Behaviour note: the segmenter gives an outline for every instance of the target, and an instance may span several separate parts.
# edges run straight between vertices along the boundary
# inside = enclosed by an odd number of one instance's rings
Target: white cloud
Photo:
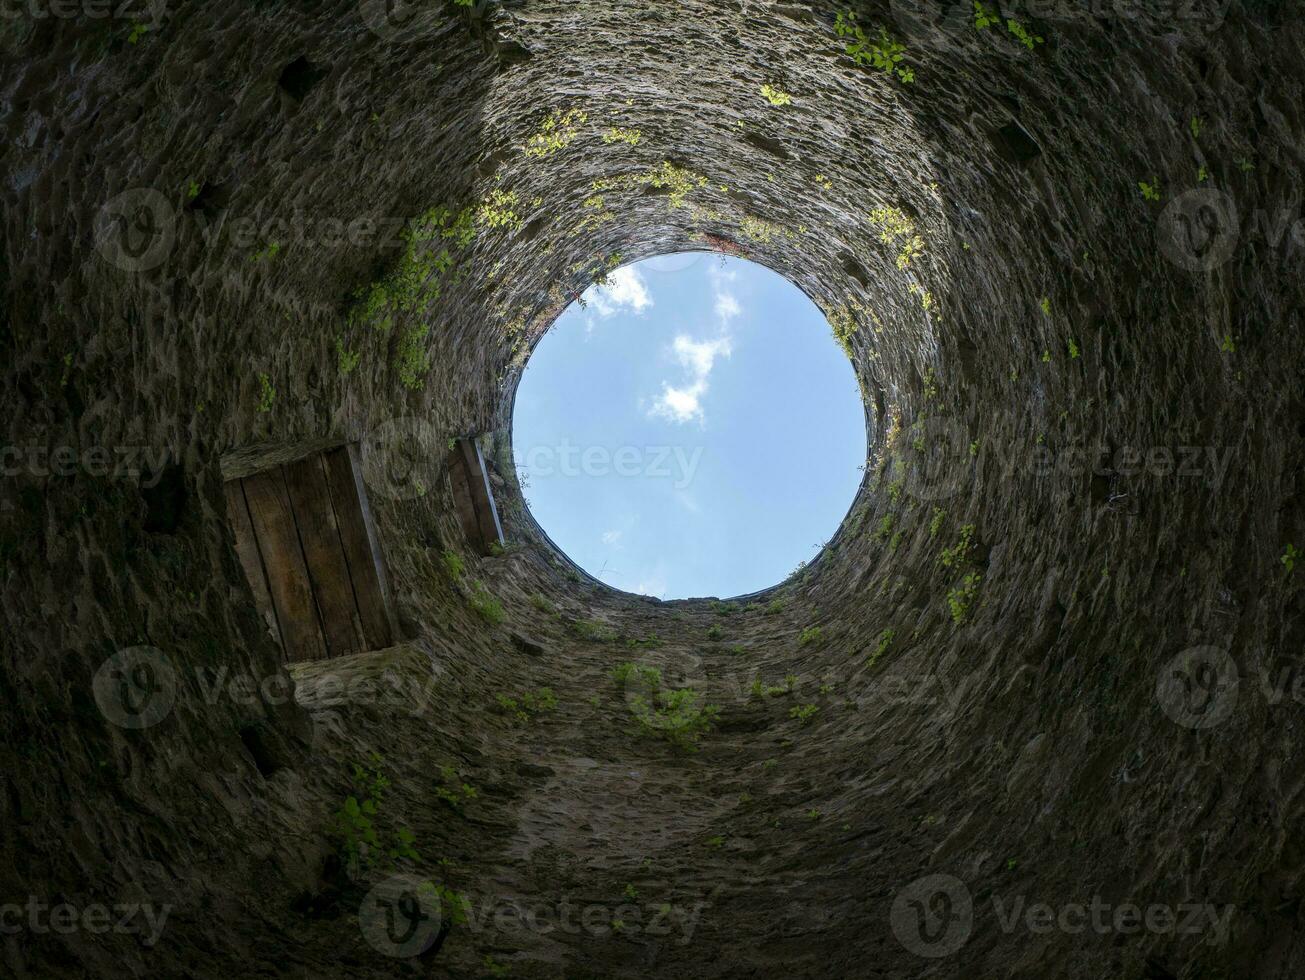
[[[730,320],[740,315],[742,310],[737,298],[730,292],[721,291],[716,293],[715,304],[715,312],[723,325],[727,325]]]
[[[624,310],[640,314],[653,303],[645,282],[635,267],[627,266],[616,270],[609,275],[607,285],[590,287],[584,294],[584,299],[601,317],[606,318]]]
[[[714,308],[722,334],[728,334],[731,321],[741,315],[742,309],[737,297],[728,286],[737,280],[737,272],[720,265],[709,266],[708,274],[711,282],[714,301]]]
[[[689,374],[688,384],[676,386],[663,381],[662,393],[654,402],[649,414],[680,424],[703,419],[701,400],[708,390],[708,378],[717,358],[730,355],[732,347],[729,337],[721,337],[711,341],[695,341],[686,335],[678,335],[673,342],[672,351],[680,364]]]
[[[695,384],[687,388],[677,388],[664,383],[662,393],[655,401],[650,411],[652,415],[677,423],[683,423],[702,418],[701,398],[707,387],[704,382]]]
[[[712,266],[708,270],[719,334],[715,340],[696,341],[683,334],[675,338],[671,351],[688,376],[678,384],[663,380],[661,393],[650,408],[649,414],[680,424],[704,420],[702,401],[709,388],[709,377],[717,358],[730,356],[732,349],[731,322],[743,314],[742,304],[729,285],[737,280],[737,272],[722,266]]]
[[[609,546],[615,545],[620,540],[623,535],[622,531],[613,529],[604,532],[601,536],[602,543]]]

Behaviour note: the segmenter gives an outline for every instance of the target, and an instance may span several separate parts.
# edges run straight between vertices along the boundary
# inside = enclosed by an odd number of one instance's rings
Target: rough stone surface
[[[760,2],[433,3],[416,21],[387,25],[373,4],[178,5],[142,33],[127,19],[6,19],[0,89],[4,201],[0,317],[7,471],[1,484],[0,902],[169,904],[171,917],[153,948],[131,934],[22,932],[0,936],[0,960],[13,975],[486,975],[486,956],[520,976],[1292,977],[1302,975],[1302,829],[1301,578],[1279,556],[1305,539],[1301,311],[1302,25],[1295,5],[1254,2],[1096,16],[1071,5],[1030,23],[1046,41],[1029,51],[1000,27],[978,32],[966,16],[926,24],[916,3],[856,4],[863,24],[901,37],[917,78],[907,86],[842,54],[830,4]],[[687,247],[744,254],[786,275],[845,326],[870,411],[867,479],[847,521],[818,561],[744,610],[615,594],[572,568],[529,519],[504,448],[516,379],[534,340],[605,267]],[[243,581],[223,509],[221,458],[258,458],[259,448],[358,438],[408,640],[398,649],[285,671]],[[505,901],[674,910],[670,933],[514,929],[494,922],[455,926],[435,958],[389,959],[365,942],[356,915],[378,873],[341,867],[332,818],[374,752],[388,775],[383,821],[415,832],[413,873],[468,894],[478,915]],[[1002,930],[993,897],[1029,902],[1234,905],[1228,936]],[[632,733],[631,695],[610,674],[625,659],[655,664],[723,709],[694,754]],[[448,438],[485,431],[510,548],[482,559],[461,544],[441,463]],[[951,956],[918,957],[892,928],[893,899],[928,874],[954,875],[973,895],[973,932]],[[159,649],[178,679],[171,712],[144,731],[115,726],[93,696],[92,678],[117,650]],[[1176,724],[1156,694],[1176,655],[1195,646],[1225,650],[1242,679],[1227,717],[1208,729]],[[449,264],[382,318],[360,314],[372,285],[406,266],[398,227],[439,207],[470,214],[473,238],[435,237]],[[1192,272],[1162,246],[1182,193],[1198,187],[1225,193],[1243,222],[1226,260]],[[112,218],[124,193],[148,191],[170,245],[124,258]],[[903,268],[873,214],[890,207],[911,220],[924,246]],[[558,705],[524,722],[497,702],[547,687]],[[43,473],[29,450],[74,449],[69,475]],[[487,592],[503,604],[501,624],[472,607]],[[762,98],[763,83],[792,93],[784,107]],[[270,680],[251,698],[230,680]],[[942,563],[970,525],[972,546]]]

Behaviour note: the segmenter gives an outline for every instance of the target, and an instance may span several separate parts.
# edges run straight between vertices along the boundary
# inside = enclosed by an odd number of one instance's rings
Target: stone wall
[[[1026,21],[1042,43],[917,3],[853,4],[871,39],[882,25],[903,43],[913,82],[851,60],[825,2],[479,2],[469,8],[433,2],[411,20],[385,20],[373,3],[182,5],[147,18],[6,20],[0,101],[4,247],[0,251],[5,446],[22,450],[0,485],[2,900],[169,905],[170,919],[153,947],[135,933],[21,932],[0,938],[5,966],[16,975],[485,974],[487,956],[522,976],[1292,976],[1301,972],[1301,703],[1262,690],[1300,669],[1301,581],[1279,558],[1304,539],[1300,217],[1302,27],[1292,5],[1243,2],[1094,16],[1072,4]],[[681,249],[724,250],[767,264],[807,291],[846,338],[870,408],[868,475],[848,520],[819,560],[744,611],[618,595],[578,573],[532,524],[505,455],[496,474],[509,551],[481,560],[461,545],[441,466],[449,437],[506,430],[523,360],[563,307],[614,265]],[[252,446],[359,439],[409,643],[394,652],[296,671],[299,701],[254,608],[225,524],[220,459]],[[466,893],[482,911],[509,897],[545,904],[669,906],[686,917],[672,934],[455,926],[435,958],[393,959],[364,940],[355,917],[375,877],[341,869],[332,817],[374,751],[391,779],[384,812],[417,834],[409,871]],[[994,900],[1233,905],[1228,935],[1003,930]],[[693,755],[630,734],[631,705],[610,670],[627,658],[654,663],[722,708],[719,726]],[[911,949],[890,910],[916,879],[935,873],[958,879],[974,907],[964,944],[936,960]],[[141,731],[114,724],[92,682],[115,653],[158,650],[177,681],[167,715]],[[1177,656],[1191,650],[1240,688],[1220,688],[1209,728],[1161,680],[1208,677]],[[546,687],[559,705],[524,723],[498,702]],[[322,679],[380,678],[386,696],[333,695]],[[246,699],[225,683],[243,674],[277,681]],[[68,475],[48,475],[40,458],[69,446]],[[476,613],[484,595],[503,604],[502,623]]]

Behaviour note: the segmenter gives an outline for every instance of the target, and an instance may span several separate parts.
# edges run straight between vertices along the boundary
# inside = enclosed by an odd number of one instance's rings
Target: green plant
[[[540,593],[535,593],[530,596],[529,601],[533,608],[548,615],[553,615],[557,612],[555,606]]]
[[[807,818],[812,821],[820,820],[821,816],[821,811],[817,808],[808,808],[806,812]]]
[[[628,899],[633,900],[637,899],[638,895],[638,891],[632,883],[627,883],[623,892],[623,896]]]
[[[954,623],[958,625],[964,621],[973,602],[982,579],[978,572],[970,572],[963,580],[959,587],[950,591],[947,600]]]
[[[538,715],[556,710],[558,702],[554,692],[548,687],[544,687],[533,693],[528,692],[516,698],[502,694],[496,695],[496,703],[501,710],[521,722],[533,721]]]
[[[423,342],[428,334],[431,327],[426,323],[420,323],[410,327],[401,334],[396,356],[398,374],[400,383],[409,390],[417,390],[424,387],[425,375],[430,369],[430,355]]]
[[[273,406],[276,396],[276,392],[270,381],[268,375],[261,372],[258,376],[260,387],[260,398],[257,409],[261,413],[269,413]]]
[[[945,522],[946,512],[943,508],[935,507],[933,511],[933,515],[929,527],[930,537],[933,538],[937,536]]]
[[[1225,334],[1220,345],[1220,351],[1224,353],[1232,353],[1236,351],[1236,347],[1235,338],[1230,334]]]
[[[1008,31],[1015,36],[1018,41],[1030,50],[1034,49],[1036,45],[1044,43],[1044,38],[1028,31],[1020,22],[1013,19],[1007,19],[1007,25]]]
[[[415,835],[405,826],[394,826],[392,820],[383,820],[382,803],[390,782],[381,769],[383,758],[373,751],[367,764],[355,764],[353,771],[353,789],[335,813],[332,829],[345,865],[353,873],[376,866],[391,868],[401,859],[417,860],[419,856],[415,846]],[[388,846],[383,842],[388,838],[390,842]]]
[[[508,965],[498,963],[491,955],[487,954],[483,957],[482,966],[486,973],[492,977],[505,977],[509,975],[510,971]],[[475,0],[455,0],[455,3],[465,6],[470,6]]]
[[[712,602],[711,607],[716,614],[726,616],[736,614],[739,610],[739,606],[735,603],[716,600]]]
[[[747,653],[746,647],[742,644],[734,644],[729,647],[729,652],[736,655],[741,655]]]
[[[867,667],[873,667],[879,658],[889,649],[895,636],[895,630],[891,628],[885,628],[878,635],[875,648],[872,652],[867,662]]]
[[[784,603],[782,600],[777,599],[772,601],[765,607],[765,615],[775,615],[783,611]]]
[[[443,277],[451,271],[455,261],[451,248],[464,249],[470,245],[476,233],[476,217],[492,225],[491,217],[495,220],[508,220],[511,213],[496,209],[493,202],[509,199],[503,191],[497,191],[478,208],[465,208],[455,215],[448,207],[436,206],[410,221],[403,231],[404,252],[388,275],[355,293],[348,320],[382,331],[390,331],[396,317],[421,311],[441,295]]]
[[[1080,356],[1081,352],[1076,342],[1073,338],[1069,338],[1067,345],[1067,351],[1070,359],[1076,359]]]
[[[445,550],[442,555],[441,560],[444,567],[450,579],[456,582],[462,577],[465,567],[463,560],[459,555],[450,550]]]
[[[347,377],[357,366],[361,357],[361,352],[351,352],[345,348],[342,335],[335,338],[335,349],[337,357],[337,369],[341,376]]]
[[[1001,22],[998,15],[987,9],[984,4],[975,0],[973,5],[974,9],[974,17],[975,27],[980,30],[986,29]]]
[[[697,692],[691,688],[671,689],[663,687],[659,669],[626,662],[614,669],[613,676],[616,681],[627,686],[628,702],[641,732],[646,735],[661,737],[677,748],[686,751],[696,751],[696,744],[702,735],[713,728],[721,709],[713,704],[699,705]]]
[[[905,55],[905,47],[890,36],[885,27],[880,26],[877,40],[871,40],[856,21],[856,14],[851,9],[837,13],[835,27],[836,35],[847,40],[844,51],[858,65],[872,67],[897,77],[904,84],[911,84],[915,78],[914,69],[900,65]]]
[[[251,257],[251,262],[257,262],[274,259],[280,254],[281,246],[278,242],[273,241],[268,243]]]
[[[819,710],[818,706],[814,704],[805,704],[790,708],[789,717],[795,719],[802,725],[806,725]]]
[[[1194,116],[1190,119],[1189,128],[1193,138],[1198,139],[1203,129],[1203,120],[1199,117]]]
[[[582,639],[593,642],[608,643],[613,642],[618,638],[615,631],[595,621],[585,620],[575,620],[569,625],[573,632]]]
[[[812,626],[803,629],[798,638],[799,646],[806,646],[814,644],[818,644],[823,641],[823,629],[819,626]]]
[[[785,106],[792,103],[792,98],[790,94],[778,88],[764,83],[761,87],[761,93],[772,106],[779,107]]]
[[[542,122],[538,130],[528,139],[525,151],[527,156],[544,159],[566,147],[579,136],[579,126],[588,121],[588,114],[582,110],[573,108],[565,111],[556,109]]]
[[[719,641],[723,638],[723,629],[718,625],[712,625],[707,631],[706,635],[708,640]]]
[[[127,42],[132,45],[136,45],[151,29],[151,26],[146,23],[136,22],[132,24],[131,30],[127,38]]]
[[[924,249],[924,241],[917,231],[913,220],[897,207],[875,208],[870,215],[871,222],[879,231],[879,240],[885,244],[898,246],[898,253],[895,261],[897,268],[904,270],[909,267],[912,260],[922,254]]]
[[[1289,543],[1285,546],[1284,554],[1279,558],[1285,569],[1289,575],[1294,569],[1295,562],[1297,558],[1301,557],[1301,553],[1295,548],[1293,544]]]
[[[501,602],[492,595],[481,582],[476,582],[474,591],[468,602],[472,609],[490,624],[497,625],[504,621],[505,613]]]
[[[478,796],[476,789],[468,783],[462,780],[452,766],[441,766],[439,771],[444,784],[435,788],[436,797],[448,803],[458,810],[462,805]]]
[[[1049,297],[1044,296],[1039,303],[1041,309],[1044,314],[1050,316],[1051,313]]]
[[[1155,202],[1160,200],[1161,196],[1159,188],[1159,182],[1157,178],[1152,177],[1151,182],[1139,181],[1138,185],[1145,200]]]
[[[626,646],[633,649],[644,648],[651,649],[661,647],[663,642],[657,634],[653,634],[648,637],[640,639],[634,638],[627,639]]]
[[[750,689],[752,696],[763,699],[776,696],[787,693],[791,690],[791,686],[787,686],[783,684],[772,686],[766,684],[759,678],[755,678]]]
[[[973,536],[976,529],[974,524],[966,524],[960,530],[960,536],[956,545],[941,552],[939,560],[946,567],[958,566],[968,559],[969,555],[973,548]]]
[[[637,146],[641,140],[642,134],[640,130],[617,127],[611,127],[603,133],[602,139],[605,144],[612,144],[618,142],[626,143],[631,146]]]
[[[707,846],[714,848],[718,848],[724,845],[723,844],[725,839],[723,835],[716,835],[707,839]]]
[[[892,532],[893,526],[893,515],[889,514],[885,514],[882,518],[877,529],[876,536],[881,540],[885,540],[889,538]]]
[[[931,366],[926,371],[922,380],[923,395],[926,400],[931,400],[937,396],[938,390],[934,368]]]

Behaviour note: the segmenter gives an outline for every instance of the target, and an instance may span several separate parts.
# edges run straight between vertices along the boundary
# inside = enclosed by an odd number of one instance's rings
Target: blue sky
[[[616,588],[666,598],[739,595],[779,583],[833,535],[856,494],[866,450],[865,418],[854,373],[819,309],[794,285],[759,264],[709,253],[680,253],[616,269],[606,287],[592,287],[584,296],[587,308],[572,303],[538,344],[519,384],[514,411],[514,450],[531,512],[550,537],[579,565]]]

